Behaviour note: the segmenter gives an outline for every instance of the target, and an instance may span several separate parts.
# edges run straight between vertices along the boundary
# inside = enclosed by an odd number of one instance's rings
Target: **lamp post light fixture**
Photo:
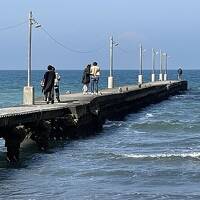
[[[28,40],[28,75],[27,86],[24,87],[23,100],[23,104],[28,105],[33,105],[34,103],[34,88],[31,84],[31,73],[32,57],[32,26],[35,25],[35,28],[38,28],[42,26],[32,17],[32,12],[30,12],[29,15],[29,20],[28,18],[29,23]]]
[[[110,69],[108,80],[108,88],[110,89],[114,87],[114,83],[113,72],[113,50],[114,46],[117,46],[118,44],[119,43],[115,43],[113,39],[113,36],[111,36],[110,39],[110,67],[109,71]]]
[[[143,82],[143,54],[146,50],[147,49],[143,49],[142,44],[140,44],[140,68],[138,78],[138,84],[142,84]]]
[[[163,81],[163,54],[161,49],[160,52],[160,69],[159,80],[162,81]]]
[[[156,59],[155,58],[158,53],[159,52],[154,51],[156,50],[152,48],[152,70],[151,81],[154,82],[156,81],[155,68]]]

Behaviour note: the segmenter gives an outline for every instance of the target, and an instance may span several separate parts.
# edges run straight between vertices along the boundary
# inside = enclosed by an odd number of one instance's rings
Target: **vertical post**
[[[140,68],[138,78],[138,84],[142,84],[143,82],[143,71],[142,73],[143,67],[143,51],[142,44],[140,44]]]
[[[142,75],[143,61],[143,53],[142,50],[143,52],[142,45],[143,44],[140,44],[140,73],[138,74]]]
[[[163,66],[162,67],[163,63],[162,54],[162,50],[160,50],[160,69],[159,80],[162,81],[163,81],[163,74],[162,70]]]
[[[29,39],[28,44],[28,83],[27,85],[28,87],[31,86],[31,64],[32,60],[31,60],[32,58],[31,57],[32,51],[31,53],[32,47],[32,12],[30,12],[29,15],[29,28],[28,39],[29,37],[28,41]]]
[[[32,12],[29,13],[29,17],[28,22],[29,22],[28,39],[28,77],[27,86],[24,87],[23,94],[23,104],[26,105],[33,105],[34,103],[34,88],[35,87],[31,86],[31,64],[32,60],[31,59],[32,42],[31,39],[32,41]]]
[[[114,84],[113,81],[114,83],[113,76],[113,36],[111,36],[110,39],[110,73],[108,79],[108,88],[113,88]]]
[[[163,54],[165,55],[165,67],[164,80],[165,82],[167,79],[167,69],[168,57],[167,53]]]
[[[167,70],[168,60],[168,56],[166,52],[166,57],[165,70],[166,75],[167,74]]]
[[[155,80],[155,55],[156,53],[154,49],[152,47],[152,70],[151,81],[154,82],[155,82],[156,78]]]
[[[111,35],[110,40],[110,77],[114,76],[113,75],[113,38]]]

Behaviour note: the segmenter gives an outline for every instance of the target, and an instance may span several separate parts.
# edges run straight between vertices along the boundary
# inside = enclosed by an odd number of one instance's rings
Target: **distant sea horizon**
[[[85,68],[76,69],[78,68],[72,69],[74,68],[69,69],[61,68],[57,68],[57,70],[70,71],[80,71],[84,69]],[[128,69],[119,68],[113,70],[115,71],[119,70],[122,71],[138,71],[140,70],[138,66],[138,69],[132,69],[126,68]],[[0,71],[27,71],[27,69],[0,69]],[[200,70],[200,67],[199,69],[193,68],[189,69],[191,68],[183,68],[183,70],[190,71],[190,70],[195,71],[196,71]],[[46,70],[46,68],[42,69],[36,69],[32,68],[31,71],[42,71]],[[178,70],[178,66],[177,68],[171,69],[167,69],[167,71],[174,71]],[[144,68],[143,71],[149,71],[153,70],[151,68],[147,69]],[[100,70],[109,71],[109,69],[108,69],[103,68]],[[157,68],[155,69],[158,71],[161,69]],[[164,69],[163,70],[164,72]]]
[[[168,200],[190,200],[200,199],[200,192],[199,188],[200,178],[200,76],[200,70],[183,70],[183,78],[189,82],[189,90],[159,103],[150,105],[142,109],[136,113],[131,113],[125,117],[122,121],[106,121],[102,130],[96,136],[73,141],[69,140],[55,142],[56,146],[43,153],[38,150],[36,145],[31,145],[25,149],[21,149],[20,156],[20,163],[15,167],[9,167],[5,160],[5,141],[0,138],[0,199],[12,200],[41,199],[59,199],[82,200],[97,199],[106,200],[110,199],[123,200],[159,199]],[[18,105],[22,102],[23,88],[27,83],[27,70],[5,70],[0,72],[0,87],[1,93],[0,104],[0,108]],[[59,70],[58,71],[61,76],[60,88],[62,94],[67,91],[78,92],[82,92],[82,70]],[[115,85],[137,84],[138,74],[138,70],[115,70],[114,75]],[[32,84],[35,88],[36,96],[42,96],[40,81],[44,74],[44,70],[33,70],[32,75]],[[107,83],[109,72],[108,70],[102,70],[99,85],[101,89],[107,87]],[[171,80],[177,80],[177,70],[168,70],[168,78]],[[151,70],[144,70],[144,78],[145,82],[150,81]],[[156,74],[157,80],[159,71],[157,69]]]

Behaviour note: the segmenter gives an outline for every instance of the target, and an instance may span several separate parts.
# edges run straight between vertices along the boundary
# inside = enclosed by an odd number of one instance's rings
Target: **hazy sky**
[[[141,42],[146,50],[144,57],[144,69],[151,69],[151,48],[160,49],[167,52],[170,56],[169,61],[169,68],[174,69],[181,65],[186,69],[198,69],[200,64],[200,58],[199,54],[200,50],[200,0],[0,0],[0,69],[27,69],[28,29],[28,17],[29,11],[33,11],[34,18],[42,25],[43,29],[39,29],[33,28],[32,53],[32,69],[45,69],[48,64],[52,64],[58,69],[82,69],[85,64],[97,61],[103,69],[108,69],[109,63],[109,38],[112,34],[115,40],[120,45],[114,48],[114,65],[116,69],[138,69],[139,63],[139,45]],[[157,57],[157,69],[159,63]],[[87,51],[91,53],[80,53]]]

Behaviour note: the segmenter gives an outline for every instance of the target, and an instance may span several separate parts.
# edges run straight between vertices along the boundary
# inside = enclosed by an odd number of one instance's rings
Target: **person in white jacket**
[[[91,68],[90,67],[91,81],[91,89],[92,95],[95,91],[95,94],[98,94],[98,85],[100,74],[100,68],[97,64],[97,62],[93,62],[93,64]]]
[[[55,76],[54,87],[57,101],[60,102],[60,93],[59,88],[60,76],[58,72],[55,72]],[[55,67],[53,70],[55,71]]]

